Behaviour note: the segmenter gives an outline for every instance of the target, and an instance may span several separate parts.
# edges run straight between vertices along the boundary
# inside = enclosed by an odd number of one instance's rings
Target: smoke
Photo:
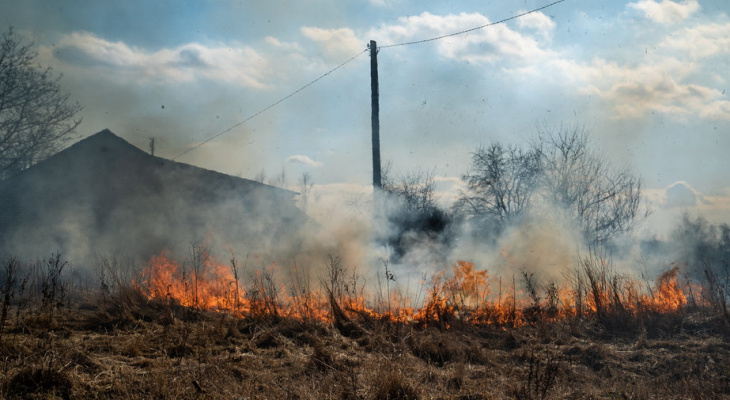
[[[373,203],[373,194],[370,188],[358,185],[315,185],[307,200],[310,223],[302,230],[303,242],[298,260],[307,260],[320,275],[326,265],[327,254],[342,257],[344,266],[364,277],[372,291],[377,281],[386,279],[384,265],[395,279],[393,287],[402,290],[411,289],[460,261],[473,262],[478,269],[486,270],[493,276],[520,276],[523,271],[532,273],[543,282],[562,282],[567,271],[575,266],[581,255],[588,252],[581,230],[567,221],[564,211],[557,212],[557,207],[536,208],[498,231],[493,225],[476,223],[450,218],[449,212],[440,209],[424,211],[411,209],[397,197],[383,194],[377,203]]]
[[[532,273],[540,284],[554,282],[560,286],[583,258],[596,251],[568,207],[547,201],[536,202],[517,217],[504,220],[464,218],[438,203],[426,182],[404,181],[409,185],[374,198],[371,186],[352,184],[323,184],[281,189],[150,156],[108,132],[102,132],[3,183],[0,212],[3,254],[28,259],[43,259],[58,251],[79,270],[90,270],[98,256],[134,258],[140,266],[164,250],[181,261],[200,245],[221,261],[233,257],[249,271],[276,264],[284,283],[298,271],[306,270],[311,277],[324,279],[332,257],[340,259],[347,271],[363,278],[367,290],[378,290],[377,282],[395,279],[390,288],[407,292],[460,261],[470,261],[493,277],[517,278]],[[685,216],[669,239],[639,239],[630,231],[602,244],[600,254],[609,258],[616,271],[629,275],[644,274],[654,277],[673,262],[685,265],[693,277],[701,277],[703,268],[727,268],[730,229]],[[415,195],[416,200],[404,200],[404,195]]]
[[[730,227],[727,223],[714,224],[700,216],[694,217],[686,212],[675,223],[674,228],[667,238],[661,239],[655,237],[644,239],[641,243],[641,252],[646,260],[651,260],[649,266],[654,274],[671,263],[681,267],[692,279],[703,280],[707,272],[719,273],[727,280],[730,269]]]

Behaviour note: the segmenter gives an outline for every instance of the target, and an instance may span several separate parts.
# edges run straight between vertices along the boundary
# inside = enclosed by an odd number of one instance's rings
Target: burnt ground
[[[0,388],[2,397],[12,399],[416,399],[714,399],[730,398],[730,330],[727,319],[703,310],[610,324],[583,318],[511,328],[491,326],[477,327],[455,324],[448,329],[363,320],[347,321],[357,328],[344,330],[342,324],[297,321],[271,317],[240,319],[229,315],[203,312],[145,299],[140,293],[127,288],[114,295],[94,295],[66,305],[29,305],[8,310],[0,343],[2,362]]]

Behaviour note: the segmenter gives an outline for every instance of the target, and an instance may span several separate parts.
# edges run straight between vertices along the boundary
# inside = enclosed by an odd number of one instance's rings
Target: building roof
[[[103,130],[77,143],[7,180],[0,183],[0,237],[4,238],[3,246],[10,251],[28,253],[26,247],[33,247],[33,252],[78,251],[84,246],[95,252],[136,252],[138,247],[148,252],[159,251],[159,247],[172,247],[177,242],[221,240],[229,246],[242,241],[261,247],[271,247],[272,241],[306,221],[306,217],[294,205],[295,192],[153,156],[139,149],[108,130]]]

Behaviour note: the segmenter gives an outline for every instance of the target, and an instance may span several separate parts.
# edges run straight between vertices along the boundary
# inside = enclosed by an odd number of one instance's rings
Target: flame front
[[[599,316],[618,311],[635,315],[647,311],[666,313],[682,312],[688,303],[688,292],[697,289],[688,283],[680,283],[680,266],[675,266],[659,276],[654,286],[641,291],[642,286],[635,280],[607,276],[604,269],[586,269],[576,280],[574,287],[550,285],[543,288],[544,301],[538,302],[520,291],[514,275],[505,286],[500,278],[492,278],[486,270],[477,269],[472,262],[459,261],[449,270],[434,274],[422,305],[414,308],[412,301],[395,289],[388,293],[387,308],[384,301],[370,303],[364,291],[344,285],[344,290],[329,288],[314,290],[303,284],[294,267],[292,284],[288,287],[276,283],[282,281],[278,267],[274,264],[251,274],[245,289],[234,264],[227,266],[204,254],[197,263],[181,264],[169,258],[166,251],[151,258],[135,285],[151,299],[171,301],[185,307],[227,313],[243,318],[279,317],[330,322],[334,319],[332,304],[333,299],[351,317],[364,317],[397,322],[448,327],[456,322],[478,325],[518,326],[539,321],[553,321],[576,315]]]

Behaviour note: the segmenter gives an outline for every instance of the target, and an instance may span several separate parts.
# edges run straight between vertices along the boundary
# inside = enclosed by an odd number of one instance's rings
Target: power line
[[[350,62],[361,55],[368,51],[368,49],[366,49],[361,52],[353,56],[349,59],[328,71],[322,75],[280,99],[243,120],[220,132],[200,143],[187,149],[181,153],[172,158],[173,161],[186,154],[225,134],[265,112],[302,91]]]
[[[368,48],[352,57],[296,90],[287,95],[243,120],[180,153],[170,160],[175,160],[217,138],[227,133],[276,106],[295,95],[349,63],[361,55],[368,51]],[[459,35],[499,24],[525,16],[542,10],[565,1],[566,0],[558,0],[544,6],[491,23],[461,31],[436,37],[420,40],[382,46],[378,48],[385,48],[403,46],[417,44],[439,40],[445,38]]]
[[[566,0],[558,0],[544,6],[516,15],[494,22],[489,23],[484,25],[453,33],[431,38],[420,40],[401,43],[382,46],[378,48],[385,48],[417,44],[439,40],[445,38],[459,35],[499,24],[531,14],[542,10],[562,2]]]

